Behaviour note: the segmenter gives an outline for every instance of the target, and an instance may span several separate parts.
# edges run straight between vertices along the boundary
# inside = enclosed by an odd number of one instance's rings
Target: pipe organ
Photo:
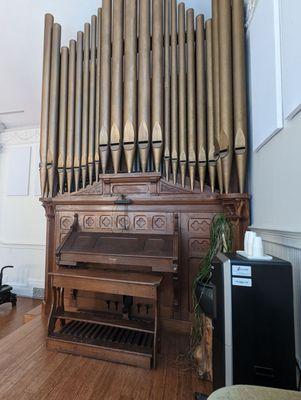
[[[61,28],[48,13],[45,18],[40,153],[41,200],[46,211],[47,226],[45,311],[60,310],[64,297],[71,310],[94,310],[122,314],[122,298],[108,293],[90,293],[79,285],[78,279],[89,279],[84,274],[102,275],[101,250],[105,245],[111,269],[129,279],[133,271],[137,274],[161,273],[157,315],[166,327],[189,331],[193,311],[192,294],[193,282],[210,243],[210,224],[215,214],[223,212],[233,221],[234,249],[242,248],[243,234],[249,222],[249,199],[245,189],[247,158],[247,110],[246,99],[243,0],[212,0],[212,18],[207,20],[176,0],[104,0],[97,12],[70,43],[61,47]],[[153,260],[147,260],[152,248],[156,257],[166,238],[172,235],[178,240],[176,256],[168,269],[162,255],[162,266]],[[133,317],[150,317],[155,309],[145,300],[134,299],[131,303]],[[76,279],[75,291],[53,292],[53,282],[70,279]],[[76,265],[74,271],[62,264],[62,249],[70,248],[76,257],[76,264],[67,249],[64,261]],[[142,257],[137,261],[133,243],[140,243]],[[114,247],[118,249],[121,259],[117,266]],[[148,240],[144,250],[141,240],[147,236]]]
[[[52,197],[58,194],[77,192],[99,180],[99,175],[130,173],[160,172],[165,180],[192,191],[203,192],[208,184],[213,192],[217,190],[221,193],[244,192],[245,185],[247,150],[247,121],[244,38],[244,13],[242,0],[212,0],[212,19],[205,21],[202,15],[195,16],[193,9],[185,9],[185,3],[177,4],[176,0],[103,0],[102,6],[78,34],[76,40],[71,40],[68,47],[61,47],[61,28],[48,13],[45,20],[40,167],[42,197]]]

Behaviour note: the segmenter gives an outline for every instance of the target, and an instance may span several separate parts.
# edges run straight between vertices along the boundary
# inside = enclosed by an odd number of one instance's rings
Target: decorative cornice
[[[267,229],[259,228],[251,226],[250,229],[260,235],[264,241],[277,244],[288,247],[296,248],[297,249],[301,249],[301,232],[294,232],[278,230],[271,229]]]
[[[8,130],[1,132],[0,133],[0,145],[4,146],[11,145],[19,145],[39,143],[40,130],[39,127],[34,127],[32,128]]]

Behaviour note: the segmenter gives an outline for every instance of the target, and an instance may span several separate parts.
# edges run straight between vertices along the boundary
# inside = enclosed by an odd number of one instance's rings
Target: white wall
[[[301,232],[301,211],[300,202],[301,190],[300,177],[301,167],[300,163],[301,135],[301,112],[294,119],[285,122],[285,127],[268,143],[257,152],[252,153],[251,187],[252,199],[252,225],[259,228],[273,229],[296,232]]]
[[[44,264],[46,221],[43,209],[39,201],[38,174],[38,151],[39,129],[25,129],[27,130],[6,131],[0,134],[0,251],[0,266],[11,264],[15,266],[15,270],[6,270],[4,280],[12,284],[16,293],[20,295],[29,296],[33,296],[33,288],[44,288]],[[12,163],[16,165],[17,172],[22,178],[28,182],[28,194],[19,196],[10,196],[8,181],[11,180],[12,171],[9,167]],[[16,148],[23,149],[25,152],[30,151],[30,167],[27,175],[23,174],[21,162],[15,157],[19,154],[15,151]],[[14,189],[18,190],[18,186]]]

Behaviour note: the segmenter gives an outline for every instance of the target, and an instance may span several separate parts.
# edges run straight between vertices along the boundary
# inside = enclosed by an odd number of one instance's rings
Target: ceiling
[[[55,16],[55,21],[62,25],[62,45],[67,44],[70,39],[76,37],[76,32],[83,29],[84,22],[90,21],[91,15],[97,13],[97,9],[101,4],[101,0],[0,0],[0,52],[1,56],[0,73],[0,131],[3,126],[9,129],[19,128],[39,125],[40,114],[41,92],[44,14],[49,12]],[[203,12],[208,19],[211,12],[211,0],[185,0],[186,8],[193,7],[196,14]]]

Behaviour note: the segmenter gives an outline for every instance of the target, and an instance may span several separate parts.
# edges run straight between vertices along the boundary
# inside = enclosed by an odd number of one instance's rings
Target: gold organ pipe
[[[197,150],[198,168],[200,184],[200,188],[203,193],[204,190],[207,160],[206,147],[206,90],[205,67],[205,52],[204,17],[203,15],[198,15],[196,19],[196,87],[197,105],[196,109],[197,127]]]
[[[146,172],[150,143],[150,5],[149,0],[140,1],[139,25],[139,68],[138,91],[138,143],[140,163],[142,172]]]
[[[177,0],[171,0],[171,151],[172,167],[173,181],[175,185],[177,180],[178,160],[178,81],[177,72],[178,68],[177,57]]]
[[[49,122],[49,132],[47,154],[47,170],[49,191],[49,195],[51,198],[55,194],[56,178],[57,156],[58,127],[59,109],[59,100],[60,70],[60,56],[61,34],[61,26],[56,23],[53,26],[51,61],[51,70],[50,93]]]
[[[212,23],[212,19],[206,21],[206,70],[207,92],[207,134],[208,156],[208,166],[209,170],[210,184],[212,192],[214,192],[215,186],[215,175],[216,169],[215,148],[214,125],[214,104],[213,71],[213,58]]]
[[[86,184],[87,171],[88,159],[88,143],[89,121],[89,74],[90,52],[90,24],[85,22],[84,29],[84,49],[83,72],[83,98],[82,121],[82,146],[81,161],[82,183],[82,187],[85,188]]]
[[[101,32],[102,14],[102,10],[103,9],[99,8],[97,18],[97,57],[96,64],[97,62],[96,69],[96,99],[95,122],[95,152],[94,156],[95,166],[95,179],[98,183],[99,175],[99,163],[100,159],[99,154],[99,143],[100,121],[100,88],[101,66],[101,53],[100,49],[101,43]]]
[[[219,22],[218,18],[219,10],[219,0],[212,0],[212,29],[213,51],[213,79],[214,101],[214,121],[215,143],[215,147],[217,162],[217,171],[218,185],[221,194],[223,191],[223,184],[222,163],[219,152],[220,152],[220,145],[219,147],[220,139],[220,82],[219,49]]]
[[[79,187],[80,170],[81,162],[81,140],[82,118],[82,104],[83,82],[83,32],[77,32],[77,39],[76,72],[76,86],[75,109],[75,124],[74,147],[74,169],[75,187],[75,191],[78,191]]]
[[[97,18],[94,14],[91,19],[91,41],[90,64],[90,75],[89,98],[89,126],[88,149],[88,158],[89,180],[89,184],[92,185],[93,181],[94,165],[95,143],[95,100],[96,92],[95,94],[96,86],[96,38]]]
[[[195,89],[196,80],[195,75],[195,42],[194,19],[194,10],[191,8],[186,11],[187,39],[187,106],[187,123],[188,145],[188,160],[190,183],[190,187],[192,191],[194,188],[195,175],[196,163],[196,102],[195,98],[196,94]]]
[[[101,73],[100,96],[100,125],[99,144],[100,156],[102,171],[104,174],[106,171],[109,155],[109,140],[110,118],[110,97],[111,67],[111,0],[103,0],[102,6],[101,41]]]
[[[65,180],[66,168],[67,139],[67,118],[68,96],[68,60],[69,54],[68,47],[63,46],[61,49],[60,81],[60,89],[59,112],[59,128],[58,151],[58,165],[59,187],[59,191],[61,195],[63,193]]]
[[[170,64],[170,0],[165,0],[164,7],[164,156],[165,172],[165,176],[167,181],[169,180],[171,143],[170,130],[171,107],[170,102]]]
[[[186,62],[185,39],[185,7],[184,3],[180,3],[178,7],[178,26],[179,56],[179,153],[180,163],[181,183],[184,188],[185,184],[186,170],[187,158],[187,141],[186,122],[187,118],[186,113]]]
[[[69,193],[71,192],[72,188],[73,173],[74,159],[74,134],[75,124],[74,126],[75,118],[74,120],[75,112],[75,85],[76,63],[76,44],[75,40],[70,40],[69,45],[69,60],[68,83],[68,105],[67,128],[67,152],[66,161],[67,183],[67,188]]]
[[[41,118],[40,146],[40,171],[41,197],[47,197],[48,193],[46,193],[47,171],[47,143],[49,132],[49,113],[50,91],[51,60],[52,42],[53,17],[50,13],[45,15],[44,30],[44,39],[43,62],[43,70],[42,93]]]
[[[162,49],[163,43],[163,4],[162,0],[153,0],[152,3],[152,146],[154,163],[156,172],[159,173],[163,147],[163,72],[163,53]]]
[[[247,154],[247,112],[246,89],[246,79],[244,29],[244,7],[243,0],[232,0],[232,26],[233,60],[233,81],[234,113],[234,146],[237,169],[240,194],[244,192],[246,170]]]
[[[125,44],[124,67],[124,109],[123,122],[124,126],[123,143],[124,150],[127,169],[128,173],[132,172],[134,157],[135,157],[136,135],[136,124],[137,112],[136,99],[137,81],[136,83],[137,75],[137,31],[136,0],[125,0]]]
[[[111,150],[114,172],[117,173],[119,169],[122,145],[122,107],[123,101],[122,96],[123,74],[123,0],[114,0],[113,5],[113,26],[112,49],[112,72],[111,95],[111,125],[110,140]]]
[[[220,114],[221,118],[220,125],[220,155],[222,159],[223,180],[225,194],[229,193],[231,173],[233,150],[233,121],[232,88],[232,65],[231,42],[231,0],[219,0],[219,54],[220,76]]]

